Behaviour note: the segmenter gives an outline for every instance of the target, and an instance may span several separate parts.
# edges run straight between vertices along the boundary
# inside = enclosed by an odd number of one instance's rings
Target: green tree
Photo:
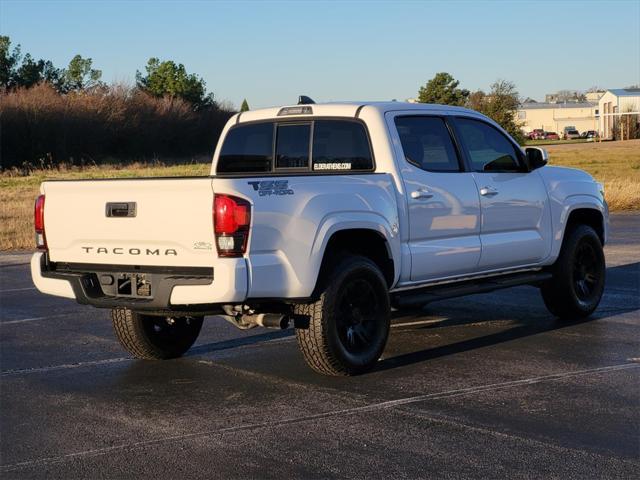
[[[188,74],[184,66],[171,61],[161,61],[157,58],[150,58],[146,67],[146,75],[142,75],[141,71],[136,71],[136,80],[138,88],[156,97],[162,97],[167,96],[173,98],[180,98],[191,103],[196,109],[214,105],[213,94],[207,94],[205,82],[195,74]]]
[[[16,71],[16,85],[29,88],[43,81],[47,82],[53,85],[56,89],[60,89],[62,80],[62,73],[59,69],[55,68],[51,61],[46,61],[41,59],[36,61],[27,53],[24,57],[21,65]]]
[[[246,99],[244,99],[241,106],[240,111],[241,112],[245,112],[250,110],[248,103]]]
[[[92,58],[84,58],[80,55],[75,55],[67,67],[62,73],[63,87],[64,91],[74,91],[90,89],[102,85],[100,81],[103,71],[92,68]]]
[[[435,75],[433,79],[429,80],[426,85],[420,88],[418,95],[418,102],[423,103],[431,103],[460,106],[464,105],[469,95],[469,90],[458,88],[459,82],[452,77],[449,73],[441,72]]]
[[[491,85],[490,93],[486,94],[480,90],[472,93],[467,102],[468,107],[478,111],[491,118],[520,143],[524,141],[520,125],[517,121],[517,110],[520,104],[518,92],[514,83],[506,80],[498,80]]]
[[[16,68],[21,58],[21,54],[20,45],[15,46],[11,52],[10,50],[11,44],[10,37],[6,36],[0,36],[0,88],[7,89],[12,88],[15,84]]]
[[[7,89],[11,89],[19,87],[24,87],[29,88],[43,81],[51,83],[56,89],[60,89],[61,85],[61,76],[62,72],[54,66],[52,62],[47,60],[36,60],[28,53],[23,57],[19,43],[10,51],[11,42],[9,36],[0,36],[0,88]]]

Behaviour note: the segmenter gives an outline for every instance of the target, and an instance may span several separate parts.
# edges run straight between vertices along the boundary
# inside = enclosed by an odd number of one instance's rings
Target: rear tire
[[[162,360],[180,357],[192,346],[199,334],[203,321],[203,317],[168,317],[145,315],[123,308],[114,308],[111,313],[114,330],[119,341],[124,348],[136,358],[151,360]]]
[[[545,283],[541,288],[542,297],[546,306],[550,312],[561,319],[567,320],[584,318],[590,315],[597,307],[602,297],[604,289],[606,268],[604,255],[600,239],[594,229],[585,225],[576,225],[566,232],[561,251],[559,256],[552,268],[553,278]]]
[[[301,328],[296,328],[296,335],[299,347],[307,364],[318,373],[333,376],[355,375],[369,370],[376,364],[384,349],[388,337],[390,321],[390,308],[387,284],[378,266],[367,258],[359,256],[347,256],[336,261],[322,288],[318,300],[311,304],[302,304],[295,306],[295,314],[309,318],[309,324]]]

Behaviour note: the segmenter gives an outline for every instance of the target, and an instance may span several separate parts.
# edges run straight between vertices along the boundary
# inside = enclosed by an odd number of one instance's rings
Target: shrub
[[[114,158],[132,161],[142,161],[163,157],[190,157],[212,153],[223,126],[232,113],[214,106],[194,111],[192,105],[178,98],[155,98],[137,89],[121,85],[103,86],[88,90],[60,94],[49,84],[41,83],[31,88],[20,88],[0,94],[0,169],[29,166],[55,166],[61,163],[81,164],[102,162]]]

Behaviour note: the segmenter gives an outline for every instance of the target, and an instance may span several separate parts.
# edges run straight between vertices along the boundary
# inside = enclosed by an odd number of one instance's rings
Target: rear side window
[[[450,133],[443,119],[438,117],[429,117],[413,116],[411,117],[398,117],[395,121],[397,130],[399,135],[406,160],[423,170],[435,172],[460,172],[460,166]]]
[[[309,163],[309,147],[311,124],[280,124],[277,129],[276,152],[276,169],[294,169],[307,168]]]
[[[373,170],[373,161],[368,138],[363,125],[356,122],[333,120],[319,120],[314,123],[313,151],[312,155],[314,171],[340,170]]]
[[[473,169],[479,172],[502,171],[520,171],[517,154],[514,145],[509,141],[507,137],[492,126],[481,121],[464,118],[458,118],[456,120],[462,141],[467,150]]]
[[[220,173],[242,173],[265,172],[271,172],[273,151],[273,134],[274,128],[273,123],[260,123],[233,128],[227,134],[219,158],[216,170]]]
[[[373,157],[366,129],[360,122],[347,120],[319,120],[312,121],[266,122],[234,126],[229,130],[222,146],[217,166],[217,173],[241,174],[248,173],[277,173],[281,170],[297,170],[301,172],[328,173],[354,171],[370,171],[374,169]]]

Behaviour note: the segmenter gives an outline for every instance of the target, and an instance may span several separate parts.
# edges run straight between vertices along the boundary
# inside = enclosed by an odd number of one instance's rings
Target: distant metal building
[[[545,131],[555,132],[562,134],[565,127],[574,127],[581,132],[591,130],[598,130],[598,125],[596,117],[598,113],[598,104],[587,102],[572,102],[568,103],[526,103],[521,105],[517,112],[517,119],[523,130],[528,133],[535,129],[542,129]]]
[[[517,111],[517,120],[524,132],[528,133],[535,129],[542,129],[546,131],[552,131],[562,134],[565,127],[573,126],[580,132],[592,130],[597,131],[602,139],[609,139],[614,137],[614,126],[629,114],[636,123],[640,114],[640,88],[627,88],[625,89],[610,89],[600,95],[598,102],[539,103],[523,103]]]
[[[640,113],[640,88],[628,88],[626,89],[610,89],[601,97],[598,103],[599,129],[602,138],[612,138],[614,125],[624,116],[631,115],[636,122]]]

